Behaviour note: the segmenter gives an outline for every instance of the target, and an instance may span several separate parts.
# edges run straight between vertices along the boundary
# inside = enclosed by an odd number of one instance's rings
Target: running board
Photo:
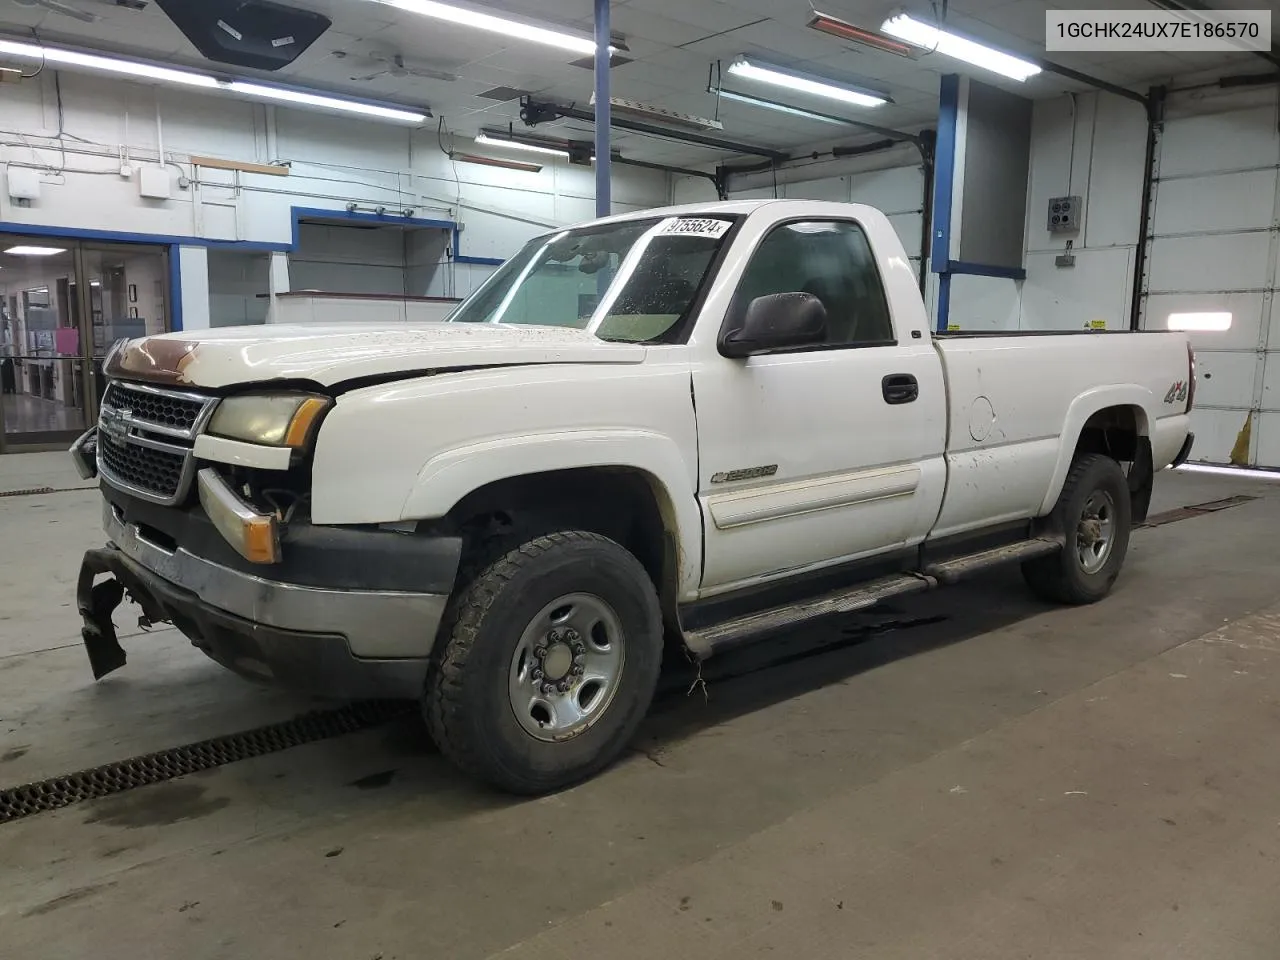
[[[928,565],[922,573],[894,574],[798,602],[748,614],[685,633],[686,647],[700,659],[761,639],[768,635],[818,619],[868,608],[886,599],[954,583],[971,574],[1003,564],[1024,561],[1060,551],[1063,543],[1061,539],[1036,538]]]
[[[925,575],[943,585],[954,583],[969,575],[1006,563],[1021,562],[1059,552],[1063,545],[1063,539],[1046,537],[1031,539],[927,565],[924,571]]]

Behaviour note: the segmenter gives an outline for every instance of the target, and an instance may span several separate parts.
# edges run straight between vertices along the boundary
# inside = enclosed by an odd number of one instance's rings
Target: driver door
[[[739,315],[754,298],[775,293],[806,292],[821,300],[828,314],[824,342],[738,360],[717,356],[695,368],[694,387],[699,437],[699,497],[705,532],[702,596],[711,596],[834,564],[893,551],[923,538],[937,515],[943,493],[946,400],[941,365],[930,342],[897,329],[868,236],[858,223],[848,220],[798,220],[777,225],[762,236],[744,268],[728,314]]]

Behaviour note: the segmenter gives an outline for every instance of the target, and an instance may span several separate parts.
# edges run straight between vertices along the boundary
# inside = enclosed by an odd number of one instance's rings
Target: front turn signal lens
[[[270,564],[279,562],[281,558],[278,524],[274,516],[258,512],[240,498],[226,483],[214,468],[203,468],[197,474],[200,503],[213,525],[230,545],[243,557],[253,563]]]
[[[285,435],[285,445],[294,448],[301,448],[309,442],[313,426],[329,406],[329,401],[323,398],[315,397],[308,397],[301,404],[291,420]]]

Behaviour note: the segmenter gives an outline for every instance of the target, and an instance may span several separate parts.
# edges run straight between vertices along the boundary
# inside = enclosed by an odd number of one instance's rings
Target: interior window
[[[771,294],[805,292],[820,299],[827,310],[827,346],[881,345],[895,342],[887,301],[870,246],[862,229],[854,223],[837,221],[806,221],[780,225],[768,233],[754,253],[742,277],[736,299],[737,309],[743,309],[755,298]]]

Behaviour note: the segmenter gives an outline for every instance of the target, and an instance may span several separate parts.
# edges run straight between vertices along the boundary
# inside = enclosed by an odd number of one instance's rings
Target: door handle
[[[919,392],[919,385],[915,376],[908,374],[892,374],[884,377],[882,381],[882,394],[886,403],[894,405],[912,402],[918,398]]]

